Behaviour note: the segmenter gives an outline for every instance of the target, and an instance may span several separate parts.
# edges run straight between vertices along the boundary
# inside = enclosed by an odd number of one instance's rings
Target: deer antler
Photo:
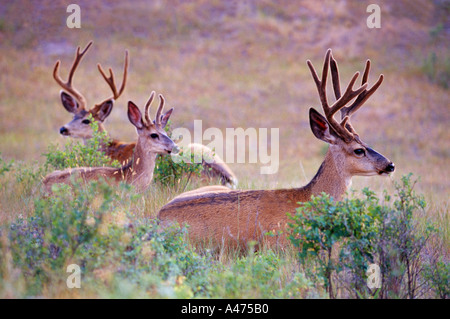
[[[125,53],[125,60],[124,65],[123,78],[121,86],[119,90],[118,91],[115,83],[114,74],[111,68],[108,69],[109,73],[109,77],[106,75],[103,69],[100,64],[99,62],[97,65],[98,69],[101,74],[110,87],[113,93],[113,96],[109,98],[104,100],[102,103],[110,99],[117,99],[123,93],[126,83],[127,77],[127,73],[129,61],[128,56],[128,50],[126,50]]]
[[[347,117],[349,117],[356,112],[379,87],[383,81],[384,77],[382,73],[377,81],[370,89],[366,89],[360,93],[351,106],[341,108],[341,120],[343,120]],[[331,54],[331,68],[332,80],[335,96],[338,100],[341,96],[340,87],[339,72],[336,60],[335,60]],[[363,85],[367,83],[371,64],[370,60],[367,59],[364,71],[361,84]],[[358,135],[350,123],[351,122],[347,122],[346,128],[355,135]]]
[[[150,115],[150,107],[155,95],[155,94],[154,90],[152,92],[146,104],[145,103],[144,113],[145,121],[146,121],[145,125],[148,126],[155,125],[159,127],[161,127],[161,115],[164,107],[165,101],[164,97],[160,94],[159,95],[160,103],[156,113],[155,120],[153,121],[151,120]]]
[[[338,78],[338,72],[334,73],[333,69],[337,70],[337,65],[333,59],[334,63],[332,65],[332,73],[336,81],[333,80],[333,85],[335,92],[336,100],[332,106],[328,105],[326,93],[326,83],[328,71],[330,65],[331,49],[329,49],[326,54],[322,72],[322,79],[320,80],[310,60],[306,61],[316,84],[321,102],[327,121],[337,134],[347,142],[354,138],[354,133],[347,128],[349,124],[348,122],[353,111],[350,106],[345,112],[348,112],[339,124],[334,118],[334,114],[341,110],[352,100],[366,90],[367,84],[367,75],[365,71],[363,78],[363,82],[360,88],[353,90],[354,84],[359,76],[359,72],[356,72],[350,81],[342,97],[340,91],[340,86]]]
[[[153,90],[146,104],[145,105],[144,114],[146,122],[146,125],[151,125],[153,123],[151,119],[150,118],[150,113],[149,109],[154,98],[155,93]]]
[[[155,121],[156,126],[161,127],[161,115],[164,108],[165,101],[164,97],[160,94],[159,93],[160,102],[159,106],[157,110]]]
[[[86,53],[93,43],[93,41],[90,41],[83,51],[80,54],[80,47],[78,47],[76,53],[75,58],[70,69],[68,78],[66,82],[63,81],[60,76],[59,73],[60,60],[57,61],[54,67],[53,76],[56,82],[65,90],[69,93],[72,94],[79,103],[80,109],[85,109],[87,104],[86,105],[86,100],[82,94],[78,90],[73,87],[72,82],[74,73],[78,65],[82,59],[85,53]]]

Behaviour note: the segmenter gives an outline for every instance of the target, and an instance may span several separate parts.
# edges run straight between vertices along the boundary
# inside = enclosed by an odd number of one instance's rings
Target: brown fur
[[[158,218],[166,225],[176,222],[181,225],[186,224],[190,225],[189,231],[191,239],[197,243],[207,240],[217,245],[223,242],[229,245],[236,245],[244,247],[249,240],[261,242],[264,234],[269,231],[279,232],[284,231],[288,221],[286,213],[294,214],[299,202],[304,202],[310,199],[311,195],[318,195],[323,191],[327,191],[338,200],[344,193],[346,189],[345,182],[341,185],[332,184],[336,169],[329,151],[324,162],[316,175],[309,184],[301,188],[272,190],[239,190],[233,191],[215,186],[205,187],[179,195],[163,207],[158,214]],[[285,244],[285,236],[268,237],[269,245]]]
[[[106,155],[106,156],[110,157],[112,161],[116,160],[123,165],[127,164],[131,159],[133,155],[134,149],[136,145],[136,142],[128,143],[124,142],[114,139],[106,146],[104,146],[104,151]]]

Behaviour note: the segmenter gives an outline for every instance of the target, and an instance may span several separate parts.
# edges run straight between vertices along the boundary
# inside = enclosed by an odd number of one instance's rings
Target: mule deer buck
[[[113,96],[87,110],[87,105],[85,97],[71,85],[74,73],[77,67],[85,54],[93,44],[92,40],[80,53],[80,46],[77,49],[74,61],[70,70],[67,82],[63,81],[59,75],[59,69],[60,61],[57,61],[54,68],[53,76],[56,81],[65,91],[61,91],[61,100],[64,107],[67,111],[73,114],[74,119],[60,128],[60,134],[76,138],[80,138],[85,141],[93,137],[93,132],[91,126],[90,118],[97,122],[99,130],[106,132],[103,123],[110,114],[112,110],[114,102],[123,92],[126,84],[128,67],[128,53],[126,50],[123,76],[123,80],[119,91],[116,86],[113,71],[109,68],[109,76],[106,75],[100,64],[97,65],[99,71],[113,92]],[[210,149],[200,144],[192,143],[187,146],[192,153],[203,155],[202,160],[203,169],[202,175],[207,178],[219,178],[223,185],[227,185],[232,188],[237,185],[237,178],[228,166]],[[115,139],[111,139],[107,145],[102,145],[101,149],[112,161],[117,160],[124,165],[131,160],[136,143],[134,142],[128,143]],[[209,161],[204,161],[206,157]]]
[[[227,246],[235,245],[243,247],[251,240],[261,243],[265,233],[269,231],[282,232],[286,227],[288,221],[287,212],[294,214],[300,202],[309,201],[312,195],[317,196],[323,192],[327,193],[337,200],[341,199],[351,183],[352,176],[388,175],[395,170],[394,164],[388,159],[371,148],[361,140],[350,122],[350,118],[379,87],[383,79],[383,74],[369,90],[367,84],[371,61],[367,61],[360,88],[352,90],[359,73],[354,75],[344,93],[341,96],[338,68],[330,50],[327,51],[320,80],[311,62],[307,62],[318,91],[325,117],[313,108],[309,109],[310,126],[315,137],[329,144],[325,158],[314,178],[305,186],[299,188],[270,190],[228,190],[222,187],[205,187],[179,195],[163,207],[158,213],[158,217],[163,226],[175,223],[189,225],[190,238],[194,243],[210,242],[215,245],[223,243]],[[326,92],[326,82],[330,64],[334,91],[336,101],[329,107]],[[282,235],[268,238],[266,242],[270,245],[282,244],[287,244],[286,236]],[[334,117],[339,110],[341,114],[340,123]]]
[[[123,92],[126,84],[128,68],[128,50],[125,54],[125,58],[122,83],[120,89],[117,89],[112,68],[109,69],[109,76],[106,75],[100,64],[97,65],[99,71],[109,86],[113,93],[112,97],[108,98],[88,109],[86,99],[72,84],[74,74],[80,62],[93,43],[92,40],[81,52],[78,46],[73,63],[70,69],[67,81],[62,80],[59,74],[60,60],[56,62],[53,73],[54,80],[64,89],[60,93],[62,104],[67,111],[73,114],[74,119],[60,128],[60,134],[76,138],[80,138],[85,141],[93,137],[93,131],[91,127],[91,119],[98,123],[98,128],[100,132],[105,131],[103,123],[112,111],[114,102],[118,99]],[[105,154],[113,160],[117,160],[124,165],[132,156],[135,143],[126,143],[115,139],[111,139],[110,143],[101,147]]]
[[[121,181],[134,185],[138,191],[142,191],[146,189],[152,180],[157,154],[161,155],[170,154],[178,148],[172,140],[167,135],[164,129],[174,108],[163,114],[162,113],[165,101],[162,95],[159,95],[160,103],[156,113],[155,121],[151,121],[149,113],[150,106],[154,98],[155,92],[153,92],[145,106],[144,119],[139,109],[133,102],[128,101],[128,117],[131,123],[135,126],[138,136],[132,159],[128,164],[124,165],[120,168],[106,167],[87,167],[71,168],[61,171],[56,171],[46,176],[43,182],[48,193],[50,193],[52,185],[58,183],[64,183],[69,184],[72,178],[80,178],[86,182],[101,178],[110,183],[117,183]]]

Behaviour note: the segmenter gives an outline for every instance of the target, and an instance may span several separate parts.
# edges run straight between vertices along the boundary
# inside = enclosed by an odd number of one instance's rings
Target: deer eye
[[[92,122],[88,119],[86,119],[81,122],[84,124],[89,124]]]
[[[153,133],[149,136],[152,138],[154,138],[154,139],[159,137],[158,134]]]
[[[362,148],[357,148],[359,149],[355,149],[354,152],[356,155],[361,156],[361,155],[365,155],[365,150]]]

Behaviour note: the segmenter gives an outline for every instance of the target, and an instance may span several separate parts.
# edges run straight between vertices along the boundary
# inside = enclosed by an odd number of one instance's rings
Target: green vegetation
[[[29,217],[19,216],[11,223],[0,228],[1,247],[0,262],[0,297],[28,297],[35,296],[58,297],[64,296],[101,297],[138,297],[169,298],[216,297],[233,298],[245,296],[259,298],[282,297],[306,297],[313,287],[303,274],[297,271],[286,255],[269,250],[259,253],[250,252],[247,256],[237,252],[227,254],[225,263],[207,250],[200,251],[190,246],[186,236],[189,229],[174,226],[163,230],[153,218],[135,218],[129,208],[142,200],[142,195],[134,195],[133,189],[128,184],[113,188],[100,181],[86,185],[75,183],[72,188],[65,185],[54,188],[54,197],[39,196],[35,199],[33,215]],[[82,273],[82,290],[69,290],[66,285],[66,267],[71,264],[80,265]]]
[[[411,182],[411,174],[403,177],[400,184],[394,182],[396,191],[393,197],[386,192],[382,201],[371,191],[367,188],[363,190],[364,198],[349,198],[336,203],[327,194],[317,197],[313,197],[311,201],[303,204],[297,211],[290,226],[292,231],[291,240],[295,247],[300,248],[298,258],[305,268],[307,274],[313,278],[315,282],[323,282],[331,298],[338,296],[338,289],[345,290],[344,296],[357,298],[361,297],[396,298],[414,298],[426,296],[429,289],[434,289],[437,296],[443,296],[445,290],[450,287],[443,270],[445,262],[432,260],[426,255],[443,253],[440,247],[430,242],[439,240],[438,226],[425,215],[426,204],[423,197],[416,194],[414,188],[415,182]],[[382,276],[382,287],[378,290],[370,290],[367,286],[367,266],[373,263],[379,265]],[[424,270],[425,266],[433,270]]]
[[[171,156],[158,156],[155,167],[154,176],[155,181],[165,186],[175,187],[184,190],[190,181],[192,177],[199,177],[203,168],[202,163],[195,163],[195,154],[190,152],[190,158],[187,157],[187,153],[184,153],[182,149],[178,155],[184,160],[178,162],[174,162]],[[166,126],[165,130],[169,136],[173,135],[171,127],[172,123],[170,120]]]
[[[51,144],[48,148],[48,152],[43,154],[46,158],[45,166],[47,170],[63,170],[67,168],[84,167],[100,167],[105,166],[120,167],[120,164],[117,160],[113,161],[102,151],[102,146],[110,143],[110,138],[106,132],[99,131],[98,122],[94,121],[91,115],[89,115],[90,125],[93,131],[93,136],[91,139],[87,139],[85,143],[80,142],[79,140],[71,139],[65,145],[63,150],[59,150],[56,145]]]
[[[75,182],[73,186],[55,184],[52,197],[39,192],[40,174],[46,169],[37,167],[17,170],[11,163],[0,177],[2,184],[15,175],[14,184],[30,184],[32,191],[25,187],[22,195],[32,202],[28,216],[18,215],[0,226],[0,297],[50,297],[191,298],[196,297],[219,298],[315,298],[319,297],[382,298],[448,298],[448,260],[445,256],[445,245],[442,229],[427,216],[424,198],[415,193],[411,175],[403,177],[400,184],[395,183],[396,193],[392,196],[385,193],[381,201],[371,190],[364,189],[362,198],[355,195],[336,203],[327,194],[312,198],[310,202],[300,204],[287,232],[293,245],[279,252],[263,247],[257,251],[252,248],[245,252],[198,248],[190,244],[188,237],[189,228],[176,226],[162,228],[153,217],[142,216],[136,213],[151,194],[136,194],[131,186],[124,184],[112,188],[102,180],[88,184]],[[381,265],[382,289],[372,290],[367,287],[367,266],[372,263]],[[70,289],[66,287],[67,265],[75,264],[81,267],[81,289]],[[177,186],[155,183],[153,187],[173,188],[175,193]],[[1,192],[8,193],[20,188],[16,187]]]

